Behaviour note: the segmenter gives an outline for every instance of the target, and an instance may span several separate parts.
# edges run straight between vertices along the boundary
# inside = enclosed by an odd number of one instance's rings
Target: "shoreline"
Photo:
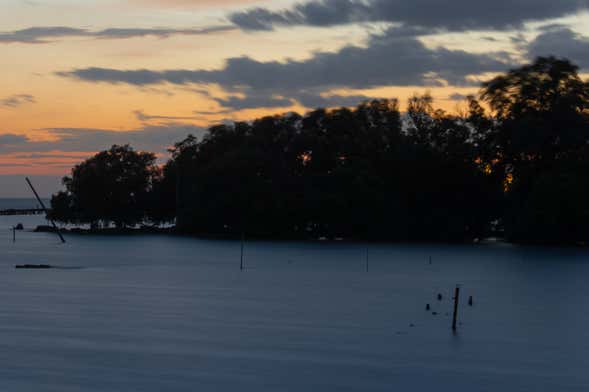
[[[589,248],[589,243],[569,243],[511,242],[504,237],[492,236],[481,239],[458,241],[448,241],[425,239],[418,239],[414,240],[404,239],[396,240],[353,238],[336,238],[303,236],[277,236],[246,235],[246,241],[267,242],[305,242],[355,244],[361,243],[370,244],[409,244],[414,245],[419,244],[426,245],[430,244],[461,245],[474,245],[485,246],[497,244],[519,246],[524,246],[550,248]],[[102,229],[89,229],[75,228],[67,229],[59,228],[62,234],[81,236],[129,236],[152,235],[171,235],[169,236],[224,241],[241,241],[241,234],[220,234],[194,233],[178,231],[174,225],[170,227],[150,227],[118,229],[114,228]],[[56,233],[55,229],[51,226],[41,225],[30,231],[37,233]]]
[[[470,241],[440,241],[424,239],[420,240],[410,240],[406,239],[398,240],[369,239],[359,238],[337,238],[302,236],[254,236],[246,236],[246,241],[269,242],[305,242],[355,244],[361,243],[376,244],[409,244],[414,245],[419,244],[426,245],[430,244],[461,245],[476,245],[485,246],[498,244],[520,246],[546,247],[577,248],[587,247],[589,244],[557,243],[522,243],[510,242],[503,237],[491,236],[481,239],[477,239]],[[59,228],[62,234],[78,236],[103,236],[107,237],[116,236],[164,235],[209,240],[218,240],[241,241],[241,235],[229,234],[214,234],[182,232],[172,227],[150,227],[118,229],[114,228],[104,229],[91,229],[73,228],[67,229]],[[55,233],[55,228],[42,225],[37,227],[31,232],[42,233]]]

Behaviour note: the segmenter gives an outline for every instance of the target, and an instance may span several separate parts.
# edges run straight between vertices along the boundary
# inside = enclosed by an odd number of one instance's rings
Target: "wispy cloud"
[[[123,132],[110,130],[100,129],[60,128],[48,129],[50,133],[58,138],[58,141],[50,143],[50,148],[70,151],[97,150],[107,148],[114,144],[130,144],[138,149],[157,152],[166,150],[166,148],[183,139],[190,134],[201,136],[205,131],[202,127],[174,122],[160,125],[150,125],[135,130]]]
[[[36,103],[35,97],[29,94],[19,94],[15,95],[0,99],[0,106],[3,106],[13,108],[21,106],[27,104]]]
[[[456,31],[479,30],[498,30],[518,28],[526,22],[552,19],[572,14],[589,8],[589,0],[504,0],[484,1],[462,0],[443,1],[437,0],[413,0],[409,3],[405,0],[315,0],[297,4],[290,8],[276,11],[260,7],[231,14],[230,21],[245,30],[271,30],[276,27],[301,25],[322,27],[354,23],[377,22],[400,23],[404,25]]]
[[[0,149],[2,146],[13,145],[17,145],[26,143],[30,140],[25,136],[23,135],[11,134],[0,134]]]
[[[261,62],[247,57],[229,58],[223,68],[216,70],[198,70],[183,69],[155,71],[146,69],[132,70],[122,70],[94,67],[58,72],[59,76],[91,82],[121,83],[139,86],[155,85],[165,83],[180,85],[213,83],[229,89],[238,90],[244,87],[260,90],[288,91],[294,88],[311,88],[321,86],[363,88],[387,85],[411,86],[416,85],[440,85],[441,81],[456,84],[468,84],[468,75],[504,70],[507,64],[501,53],[475,54],[460,50],[452,50],[444,48],[428,48],[419,40],[412,38],[398,38],[385,34],[373,37],[366,47],[348,46],[335,53],[316,53],[312,58],[301,61],[290,60],[286,62],[271,61]]]
[[[467,99],[468,97],[468,95],[458,93],[454,93],[449,96],[448,97],[449,100],[454,101],[463,101]]]
[[[36,140],[25,136],[9,134],[0,135],[0,153],[43,153],[53,151],[71,152],[90,151],[97,151],[108,148],[114,144],[130,144],[137,149],[156,152],[165,152],[168,147],[183,139],[189,134],[201,136],[205,133],[205,129],[194,125],[174,122],[152,125],[146,125],[140,128],[128,131],[121,131],[105,129],[77,128],[51,128],[41,131],[52,140]]]
[[[228,113],[232,111],[237,111],[249,109],[270,108],[279,108],[286,109],[298,105],[308,108],[350,106],[355,106],[361,102],[376,98],[363,95],[344,95],[324,93],[318,92],[311,89],[304,91],[294,91],[289,94],[289,98],[263,93],[258,93],[254,91],[250,91],[247,95],[241,96],[231,96],[227,98],[212,98],[224,109],[219,113]]]
[[[270,108],[289,107],[298,102],[307,107],[340,103],[345,106],[352,98],[328,94],[337,89],[363,89],[387,86],[469,86],[475,84],[470,76],[491,72],[500,72],[514,64],[506,53],[472,53],[462,50],[453,50],[441,47],[431,48],[416,38],[408,36],[398,37],[396,27],[381,34],[371,36],[364,46],[348,46],[335,52],[320,52],[305,60],[271,61],[260,61],[247,57],[229,58],[222,68],[214,70],[197,69],[153,70],[144,69],[126,70],[93,67],[60,72],[59,76],[90,82],[100,82],[116,84],[126,84],[142,87],[169,84],[185,86],[214,84],[219,86],[229,93],[229,98],[212,98],[223,107],[238,110],[263,107]]]
[[[48,44],[57,40],[72,37],[87,37],[95,39],[126,39],[150,36],[160,38],[167,38],[174,35],[207,35],[232,31],[237,29],[235,26],[227,25],[220,25],[216,26],[209,26],[201,28],[178,29],[168,28],[112,28],[94,31],[88,29],[67,27],[63,26],[41,27],[32,27],[25,29],[0,33],[0,43]]]
[[[215,101],[221,106],[225,108],[239,111],[240,110],[260,108],[283,108],[293,106],[295,102],[291,99],[279,96],[263,94],[258,95],[256,94],[251,94],[243,97],[235,96],[231,96],[227,98],[214,98]]]
[[[154,115],[147,114],[142,110],[137,110],[133,112],[133,113],[138,120],[143,122],[158,121],[178,121],[197,120],[201,120],[203,117],[195,116],[176,116]]]

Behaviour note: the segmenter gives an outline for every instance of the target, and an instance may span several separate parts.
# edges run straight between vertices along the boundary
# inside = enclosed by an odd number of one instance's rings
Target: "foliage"
[[[578,68],[567,60],[548,57],[538,59],[532,64],[513,70],[490,81],[483,86],[482,97],[497,114],[497,131],[495,141],[498,148],[496,158],[500,160],[505,174],[510,176],[513,182],[508,193],[508,201],[505,219],[507,234],[512,241],[537,242],[576,242],[588,240],[586,224],[581,224],[586,217],[586,210],[578,198],[586,194],[588,178],[587,163],[587,145],[589,141],[589,84],[581,80],[578,74]]]
[[[136,152],[129,145],[121,146],[114,145],[108,150],[99,153],[73,168],[71,177],[66,177],[62,180],[66,190],[54,195],[51,201],[51,218],[64,223],[83,224],[89,224],[94,227],[102,226],[106,227],[112,223],[119,228],[134,225],[143,221],[146,213],[148,196],[154,182],[160,175],[155,163],[156,158],[154,154],[145,152]]]
[[[396,240],[414,240],[418,239],[460,241],[482,235],[489,220],[488,210],[480,207],[490,197],[491,177],[483,172],[475,161],[476,148],[468,120],[430,109],[429,96],[412,98],[410,116],[414,121],[409,130],[404,131],[397,100],[378,100],[363,103],[352,110],[345,108],[330,110],[318,109],[303,116],[292,114],[262,118],[251,123],[214,126],[200,143],[190,138],[176,146],[171,163],[180,174],[178,226],[183,230],[201,233],[238,233],[242,231],[259,236],[318,236]]]
[[[464,113],[454,115],[435,108],[430,94],[411,96],[406,114],[402,115],[397,100],[382,99],[363,103],[354,108],[317,109],[303,116],[294,113],[260,118],[254,121],[213,126],[200,141],[191,135],[171,148],[171,159],[161,168],[154,167],[154,154],[136,153],[128,146],[116,146],[75,167],[71,176],[64,179],[66,190],[52,197],[52,216],[63,222],[127,225],[148,221],[155,223],[169,222],[176,218],[177,229],[190,233],[279,237],[335,237],[395,241],[468,241],[488,235],[502,226],[508,239],[515,242],[560,243],[589,242],[589,114],[589,85],[578,76],[578,68],[567,60],[547,57],[500,75],[483,85],[479,99],[468,96]]]

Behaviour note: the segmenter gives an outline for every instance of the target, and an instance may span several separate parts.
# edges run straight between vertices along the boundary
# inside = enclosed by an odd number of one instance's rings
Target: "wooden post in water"
[[[13,243],[17,242],[16,241],[16,226],[14,226],[12,227],[13,235]]]
[[[457,316],[458,312],[459,298],[460,288],[457,284],[455,291],[454,300],[454,308],[453,319],[452,328],[455,332],[457,328]]]
[[[241,242],[241,249],[240,266],[240,270],[243,271],[244,269],[244,246],[245,236],[243,232],[242,231]]]
[[[27,176],[26,181],[30,187],[38,201],[47,216],[48,212],[48,211],[31,182]],[[67,243],[59,230],[59,229],[53,220],[49,219],[52,225],[59,237],[62,243]]]

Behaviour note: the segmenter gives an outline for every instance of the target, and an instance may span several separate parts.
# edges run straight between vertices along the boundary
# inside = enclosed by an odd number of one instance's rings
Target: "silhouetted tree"
[[[185,230],[210,233],[237,233],[243,229],[253,235],[319,236],[365,238],[396,240],[404,239],[461,240],[480,236],[489,220],[489,210],[481,207],[488,198],[485,192],[491,184],[477,163],[471,128],[464,119],[431,109],[431,97],[414,97],[410,104],[413,123],[408,131],[404,131],[397,100],[378,100],[364,103],[353,109],[315,110],[302,117],[295,114],[267,117],[252,122],[212,127],[202,141],[187,140],[178,144],[171,165],[181,168],[179,204],[183,208],[178,217],[179,227]]]
[[[508,183],[508,208],[505,212],[505,222],[508,237],[514,241],[539,242],[559,241],[563,238],[555,232],[565,233],[570,242],[585,241],[589,239],[579,225],[571,225],[573,215],[584,216],[586,212],[576,200],[584,189],[588,173],[581,168],[586,168],[586,151],[589,140],[589,84],[581,80],[578,74],[578,67],[566,60],[553,57],[537,58],[533,64],[524,66],[497,77],[483,86],[482,97],[495,112],[498,124],[495,142],[497,146],[497,159],[501,164]],[[571,185],[573,178],[578,183],[577,193]]]
[[[107,227],[111,222],[120,228],[137,224],[144,220],[147,207],[147,196],[152,188],[153,182],[158,175],[158,169],[155,165],[155,154],[143,152],[136,152],[129,145],[121,146],[114,145],[108,150],[99,153],[73,168],[71,177],[66,177],[62,180],[67,190],[52,197],[51,203],[52,207],[51,216],[55,220],[66,223],[78,223],[90,224],[94,227],[102,225]]]
[[[466,241],[488,235],[491,227],[505,227],[507,238],[515,242],[589,242],[589,108],[589,85],[580,79],[577,67],[566,60],[548,57],[501,75],[483,85],[480,98],[468,97],[464,113],[454,114],[435,108],[431,94],[410,97],[406,116],[401,116],[397,100],[382,99],[365,102],[354,108],[316,109],[303,116],[293,113],[211,127],[201,141],[190,135],[171,149],[171,160],[161,168],[156,167],[154,154],[134,152],[129,146],[114,146],[79,165],[64,180],[65,190],[52,198],[52,216],[61,222],[127,225],[148,221],[156,224],[175,220],[179,230],[193,233],[274,237],[338,237],[402,241]],[[492,110],[487,114],[484,103]]]

